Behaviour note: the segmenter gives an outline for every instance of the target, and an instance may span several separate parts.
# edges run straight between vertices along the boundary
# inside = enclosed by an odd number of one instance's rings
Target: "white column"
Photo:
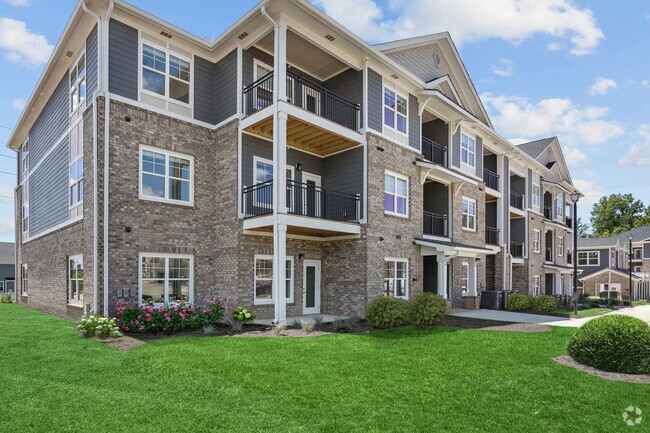
[[[468,258],[468,282],[467,280],[468,294],[471,296],[477,296],[477,277],[476,258]]]
[[[448,279],[447,272],[447,261],[445,258],[444,254],[439,254],[437,258],[438,269],[437,276],[438,294],[442,296],[445,299],[447,299],[447,277]]]
[[[275,303],[275,322],[286,322],[286,298],[285,287],[286,257],[286,242],[287,228],[286,224],[274,224],[274,252],[273,273],[272,290]]]

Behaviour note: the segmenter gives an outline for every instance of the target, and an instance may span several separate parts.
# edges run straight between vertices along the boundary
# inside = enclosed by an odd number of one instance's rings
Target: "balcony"
[[[438,214],[431,212],[423,211],[423,233],[427,235],[443,237],[448,237],[448,225],[447,220],[448,218],[446,214]]]
[[[485,231],[485,241],[487,245],[499,246],[499,229],[492,227],[490,227],[486,226]]]
[[[515,191],[511,191],[510,194],[510,206],[517,209],[523,210],[524,208],[524,195],[519,193]]]
[[[568,251],[567,254],[567,263],[569,264],[573,264],[573,253],[570,251]]]
[[[483,172],[483,180],[485,183],[486,187],[490,188],[497,191],[499,190],[499,175],[496,173],[484,167]]]
[[[513,258],[523,258],[524,248],[524,242],[520,242],[512,241],[510,243],[510,253]]]
[[[548,262],[553,262],[553,249],[551,248],[547,248],[545,252],[545,261]]]
[[[422,152],[425,159],[434,163],[442,166],[447,167],[447,147],[439,144],[434,141],[429,139],[425,137],[422,137]]]
[[[572,228],[573,224],[573,220],[572,218],[567,216],[565,219],[565,223],[568,228]]]
[[[348,223],[358,223],[360,219],[360,197],[352,194],[347,194],[329,190],[316,186],[293,181],[287,180],[286,192],[288,213],[295,215]],[[269,181],[250,187],[244,188],[242,192],[242,200],[244,211],[244,218],[246,219],[268,215],[273,213],[273,181]]]

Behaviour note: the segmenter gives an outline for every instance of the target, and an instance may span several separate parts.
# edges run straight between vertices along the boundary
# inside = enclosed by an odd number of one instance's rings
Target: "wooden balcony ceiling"
[[[288,146],[316,154],[320,156],[325,156],[357,146],[359,143],[340,136],[332,132],[291,116],[289,116],[287,123],[287,142]],[[273,138],[273,117],[268,117],[245,129],[251,133],[272,140]]]
[[[287,234],[294,235],[307,236],[319,238],[325,238],[341,236],[350,236],[350,233],[319,229],[314,228],[289,225],[287,228]],[[266,233],[273,233],[273,226],[266,226],[262,227],[256,228],[253,230],[255,231]]]

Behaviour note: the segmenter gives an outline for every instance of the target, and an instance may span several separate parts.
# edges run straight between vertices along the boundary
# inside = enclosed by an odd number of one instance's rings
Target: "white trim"
[[[175,152],[160,148],[144,145],[140,145],[139,152],[139,200],[167,203],[192,207],[194,206],[194,184],[195,174],[194,157],[190,155]],[[156,197],[148,196],[143,194],[143,179],[144,173],[142,168],[143,164],[143,151],[148,151],[164,155],[165,157],[165,175],[159,175],[151,173],[147,173],[164,179],[165,186],[164,193],[164,197]],[[178,200],[169,198],[169,181],[171,178],[170,174],[169,161],[169,157],[174,157],[189,160],[190,164],[189,195],[189,201]]]
[[[143,305],[142,300],[142,257],[151,257],[164,258],[165,260],[164,295],[169,305],[173,304],[169,300],[169,295],[168,290],[169,284],[169,259],[176,258],[185,259],[189,259],[189,272],[188,303],[193,304],[194,302],[194,255],[150,252],[140,252],[138,255],[138,305]],[[157,306],[163,305],[165,303],[153,303]]]
[[[461,127],[460,136],[460,145],[459,152],[460,170],[469,174],[473,176],[477,176],[476,170],[477,162],[477,138],[476,134],[472,134],[465,129]],[[468,140],[468,145],[466,150],[468,162],[463,162],[463,147],[462,143],[463,139],[463,136],[466,136]],[[473,165],[469,164],[470,155],[473,155],[474,163]],[[470,140],[473,141],[473,151],[470,150]]]
[[[581,251],[579,250],[576,255],[577,257],[574,259],[578,261],[577,262],[578,266],[583,267],[595,267],[600,266],[600,251],[598,250],[589,250]],[[596,264],[589,264],[589,254],[591,253],[596,253],[597,260]],[[586,264],[580,264],[580,257],[581,253],[586,255],[586,260],[587,260]]]
[[[532,248],[534,253],[540,254],[541,252],[541,231],[537,229],[533,229],[533,237]],[[537,235],[539,239],[535,239],[535,235]],[[537,244],[537,248],[535,248],[536,243]]]
[[[476,232],[478,227],[477,216],[478,212],[477,211],[477,201],[474,199],[465,196],[461,196],[461,226],[462,230],[467,231]],[[463,206],[463,200],[473,204],[474,212],[473,214],[469,213],[470,212],[465,213],[462,208]],[[464,215],[467,215],[467,220],[469,223],[469,217],[473,217],[474,222],[473,227],[467,227],[464,225],[462,220]],[[468,210],[469,212],[469,207]]]
[[[387,280],[391,280],[395,281],[400,280],[404,280],[404,290],[405,294],[402,296],[396,296],[393,290],[393,297],[398,298],[405,299],[409,299],[409,291],[410,287],[409,280],[409,264],[410,262],[408,258],[384,257],[384,269],[387,262],[393,262],[395,265],[395,272],[397,272],[397,263],[405,263],[405,278],[397,278],[397,273],[395,273],[395,278],[389,278],[383,277],[383,283],[382,292],[386,297],[385,289],[385,285]]]
[[[256,285],[258,279],[256,272],[256,264],[258,260],[270,260],[272,264],[271,266],[272,272],[270,279],[264,278],[259,280],[268,281],[272,284],[273,278],[273,271],[275,270],[274,261],[274,255],[262,254],[255,254],[253,264],[253,305],[275,305],[275,300],[273,296],[273,291],[271,291],[271,299],[257,300]],[[294,303],[295,295],[295,264],[294,257],[287,255],[286,257],[286,261],[291,263],[290,288],[290,297],[285,298],[288,304]],[[285,274],[283,280],[285,284],[283,285],[282,292],[286,294],[286,283],[287,279]]]
[[[531,189],[532,209],[535,210],[539,211],[540,208],[541,210],[541,197],[542,197],[540,184],[537,184],[533,182]],[[535,193],[535,189],[536,187],[538,191],[537,195]],[[535,203],[535,198],[537,197],[537,203]]]
[[[320,260],[303,260],[303,314],[320,314],[321,310],[321,284],[322,274],[321,276],[322,269]],[[307,282],[307,267],[313,267],[315,268],[314,307],[308,308],[306,305],[307,290],[306,292]]]
[[[68,68],[67,79],[68,94],[67,98],[68,106],[68,112],[70,118],[84,112],[86,108],[88,99],[87,88],[88,81],[87,77],[88,65],[88,60],[86,54],[86,40],[84,40],[83,46],[79,51],[77,56]],[[75,109],[73,109],[72,102],[72,96],[73,90],[79,91],[79,84],[85,83],[84,92],[84,98]],[[73,67],[76,71],[78,64],[82,57],[84,57],[84,71],[83,78],[79,80],[78,69],[76,72],[75,83],[74,87],[70,84],[70,77]]]
[[[68,220],[64,222],[50,228],[33,236],[28,237],[22,240],[23,245],[27,243],[54,232],[73,224],[83,220],[83,215]]]
[[[67,270],[68,272],[68,284],[67,291],[68,297],[67,297],[69,305],[83,306],[83,295],[79,297],[79,286],[76,287],[77,291],[77,296],[81,299],[72,299],[72,283],[73,281],[72,276],[70,273],[70,262],[74,260],[76,262],[81,262],[81,271],[84,272],[84,264],[83,255],[79,254],[77,255],[72,255],[68,256],[67,264],[68,266]],[[75,277],[74,281],[78,284],[80,280],[83,286],[83,277],[80,279]]]
[[[262,78],[257,75],[257,67],[259,66],[270,71],[269,73],[273,73],[275,69],[271,66],[254,57],[253,62],[253,82],[255,82],[259,79]]]
[[[558,236],[557,251],[557,256],[559,257],[563,257],[564,255],[564,248],[565,250],[564,243],[564,236]]]
[[[388,82],[382,77],[382,130],[385,134],[385,129],[393,133],[397,134],[398,137],[402,137],[406,139],[405,145],[409,145],[409,94],[402,91],[392,82]],[[387,90],[395,94],[395,108],[391,108],[385,104],[385,93]],[[394,115],[394,128],[386,124],[385,109],[387,108],[393,111]],[[398,96],[406,101],[406,115],[397,112],[397,106]],[[405,132],[402,132],[397,129],[397,115],[405,117]]]
[[[541,293],[541,279],[540,275],[533,275],[533,296],[539,296]]]
[[[321,176],[304,171],[302,171],[301,178],[301,182],[306,188],[307,181],[312,181],[315,185],[315,190],[318,191],[321,189]],[[307,195],[302,198],[302,208],[303,215],[308,216],[307,212],[307,208],[308,204]],[[315,213],[314,217],[321,217],[322,213],[322,210],[319,202],[314,203],[315,209]],[[293,199],[293,196],[290,198]]]
[[[405,218],[409,218],[410,196],[410,181],[409,177],[397,173],[389,170],[384,170],[384,194],[387,194],[386,187],[386,175],[393,177],[395,180],[395,190],[392,194],[394,198],[393,202],[395,211],[390,211],[386,210],[384,205],[384,215],[390,215]],[[397,195],[397,181],[398,179],[406,182],[406,197]],[[405,213],[403,214],[397,212],[397,198],[399,197],[405,198]]]

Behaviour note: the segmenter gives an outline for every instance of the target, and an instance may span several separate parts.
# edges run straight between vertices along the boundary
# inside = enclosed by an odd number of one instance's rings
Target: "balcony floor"
[[[287,235],[303,236],[323,239],[344,236],[359,236],[361,232],[360,224],[354,223],[341,222],[297,215],[281,214],[279,216],[280,223],[287,225]],[[252,233],[273,233],[273,215],[265,215],[257,217],[245,219],[243,229]]]

